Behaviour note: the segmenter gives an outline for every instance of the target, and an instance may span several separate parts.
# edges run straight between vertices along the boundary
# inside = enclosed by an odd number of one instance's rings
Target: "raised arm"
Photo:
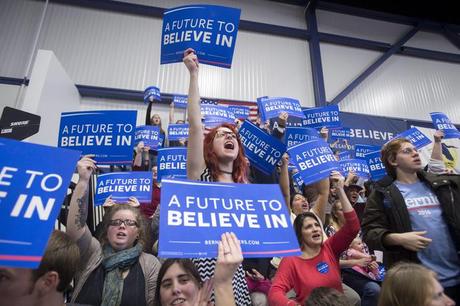
[[[73,192],[69,207],[66,232],[74,241],[78,241],[84,233],[87,227],[86,223],[88,212],[88,196],[89,182],[91,175],[96,169],[95,161],[92,159],[93,155],[86,155],[78,161],[77,168],[79,179],[77,184]]]
[[[282,157],[281,161],[280,174],[279,179],[279,183],[282,194],[285,200],[285,203],[287,207],[289,212],[291,211],[290,204],[290,185],[288,168],[289,160],[289,156],[286,152]]]
[[[313,211],[320,219],[323,224],[324,224],[325,220],[326,208],[328,201],[330,188],[329,177],[328,177],[314,184],[318,193],[318,197],[316,203],[312,209],[311,207],[311,211]]]
[[[442,140],[444,137],[444,132],[440,130],[437,130],[434,134],[434,141],[432,149],[432,153],[428,164],[428,172],[434,173],[437,174],[441,174],[446,172],[446,166],[445,166],[443,161],[442,146]]]
[[[189,126],[189,134],[187,148],[187,177],[192,180],[198,180],[205,167],[206,167],[203,154],[203,134],[201,118],[200,98],[198,82],[199,66],[198,59],[193,49],[190,48],[185,51],[183,61],[189,72],[190,78],[189,85],[187,109]]]

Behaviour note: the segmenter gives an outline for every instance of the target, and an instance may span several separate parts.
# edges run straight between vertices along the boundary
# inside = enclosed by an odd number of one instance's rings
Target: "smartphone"
[[[376,255],[371,255],[371,257],[372,261],[376,261]]]

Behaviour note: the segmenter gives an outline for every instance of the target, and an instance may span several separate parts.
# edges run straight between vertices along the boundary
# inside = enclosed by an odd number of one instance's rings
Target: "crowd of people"
[[[377,182],[365,182],[352,172],[345,177],[333,170],[328,177],[311,185],[297,186],[293,183],[293,171],[289,169],[289,156],[285,154],[273,174],[269,175],[259,171],[246,158],[237,125],[224,123],[203,134],[199,87],[199,60],[193,49],[187,49],[183,61],[189,73],[187,116],[189,127],[189,138],[169,145],[187,147],[187,179],[209,182],[251,184],[264,183],[279,184],[286,203],[301,252],[299,256],[244,259],[238,238],[232,233],[222,233],[215,258],[168,259],[158,258],[159,219],[161,204],[161,186],[157,178],[156,151],[140,143],[135,147],[132,170],[152,171],[153,183],[151,203],[139,203],[135,198],[124,204],[117,204],[109,197],[104,204],[105,213],[96,234],[87,227],[90,179],[99,169],[92,155],[83,156],[77,164],[78,181],[73,191],[67,216],[66,233],[54,231],[49,240],[47,249],[38,269],[0,268],[0,305],[114,305],[215,305],[219,306],[244,305],[373,305],[377,306],[404,305],[453,305],[460,301],[460,210],[456,206],[460,201],[460,177],[443,165],[441,148],[442,132],[436,132],[432,157],[426,171],[417,150],[411,142],[402,138],[391,140],[381,148],[381,158],[388,175]],[[275,128],[262,121],[259,125],[275,137],[281,138],[285,132],[287,113],[281,113]],[[158,114],[150,115],[154,105],[149,103],[146,124],[159,126],[166,144],[167,140]],[[377,260],[374,251],[383,252],[383,260]],[[321,129],[321,137],[327,140],[327,129]],[[169,122],[174,122],[173,107]]]

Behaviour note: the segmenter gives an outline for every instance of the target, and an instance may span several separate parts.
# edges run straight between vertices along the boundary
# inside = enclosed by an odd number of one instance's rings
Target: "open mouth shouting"
[[[235,147],[234,143],[231,141],[226,141],[224,144],[224,148],[226,149],[233,150]]]
[[[176,298],[178,299],[174,299],[171,303],[170,305],[181,305],[187,301],[183,298]]]

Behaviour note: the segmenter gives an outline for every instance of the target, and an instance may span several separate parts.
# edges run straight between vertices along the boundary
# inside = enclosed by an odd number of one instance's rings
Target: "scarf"
[[[116,306],[120,305],[122,296],[124,279],[123,280],[122,272],[131,266],[136,263],[142,251],[142,245],[137,244],[131,248],[116,252],[112,248],[110,245],[106,245],[103,250],[103,257],[102,265],[104,269],[105,277],[103,289],[102,302],[101,306]]]

